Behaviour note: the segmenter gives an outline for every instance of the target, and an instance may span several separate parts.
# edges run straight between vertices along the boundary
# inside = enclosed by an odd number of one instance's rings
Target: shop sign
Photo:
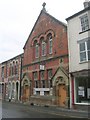
[[[44,65],[40,65],[40,70],[45,70],[45,66]]]
[[[72,74],[77,77],[78,75],[78,77],[83,76],[88,76],[89,72],[90,71],[80,71],[82,72],[77,72]]]
[[[84,97],[85,96],[84,93],[84,87],[80,86],[78,88],[78,95]]]

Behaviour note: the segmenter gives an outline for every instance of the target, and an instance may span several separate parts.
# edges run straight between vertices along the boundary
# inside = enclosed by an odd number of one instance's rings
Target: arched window
[[[16,60],[15,70],[15,74],[18,74],[18,62]]]
[[[46,44],[43,40],[42,42],[42,56],[45,56],[46,54]]]
[[[52,36],[50,36],[49,39],[49,54],[52,54]]]
[[[49,54],[52,54],[52,34],[50,32],[47,37],[49,45],[49,49],[48,47],[49,51]]]
[[[39,56],[39,45],[37,44],[35,44],[35,58],[38,58]]]
[[[14,99],[14,95],[15,85],[16,84],[12,83],[12,99]]]
[[[33,49],[34,53],[33,51],[34,58],[38,58],[39,56],[39,45],[37,40],[36,38],[33,42]]]
[[[12,76],[13,72],[12,74],[13,68],[11,62],[10,65],[10,76]]]
[[[13,76],[15,73],[15,61],[13,61]]]

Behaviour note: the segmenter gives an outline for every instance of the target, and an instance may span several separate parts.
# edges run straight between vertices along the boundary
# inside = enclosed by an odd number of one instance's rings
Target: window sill
[[[78,33],[81,34],[85,32],[90,31],[90,29],[86,30]]]
[[[90,103],[74,103],[77,105],[90,105]]]
[[[79,62],[79,64],[88,63],[90,62],[90,60],[86,61]]]

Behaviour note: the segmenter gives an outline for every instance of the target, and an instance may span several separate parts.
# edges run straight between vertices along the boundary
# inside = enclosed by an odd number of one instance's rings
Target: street
[[[0,120],[1,120],[2,116],[2,103],[0,99]]]
[[[85,118],[89,118],[90,120],[89,115],[88,111],[81,111],[66,109],[61,108],[57,107],[44,106],[30,105],[20,103],[8,102],[3,101],[1,105],[0,106],[0,118],[2,115],[2,118],[82,118],[80,119]]]
[[[48,107],[46,108],[47,107],[43,107],[43,110],[41,110],[37,107],[39,106],[29,106],[31,105],[28,106],[20,104],[5,102],[3,102],[2,105],[2,118],[64,118],[62,117],[66,118],[65,117],[60,115],[61,114],[57,114],[52,111],[53,112],[49,112]]]

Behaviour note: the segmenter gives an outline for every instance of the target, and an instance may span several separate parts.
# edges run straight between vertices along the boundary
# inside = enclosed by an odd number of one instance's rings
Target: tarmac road
[[[50,107],[41,106],[37,106],[25,105],[20,103],[4,102],[2,104],[2,117],[5,118],[88,118],[89,113],[87,112],[89,111],[79,111],[67,109],[61,109],[63,108],[48,106]]]
[[[8,102],[3,102],[2,109],[2,118],[64,118],[62,117],[66,118],[65,117],[55,113],[47,111],[44,111],[44,109],[42,110],[38,110],[40,109],[34,106],[28,106],[20,104],[18,104],[14,103],[16,104]]]

